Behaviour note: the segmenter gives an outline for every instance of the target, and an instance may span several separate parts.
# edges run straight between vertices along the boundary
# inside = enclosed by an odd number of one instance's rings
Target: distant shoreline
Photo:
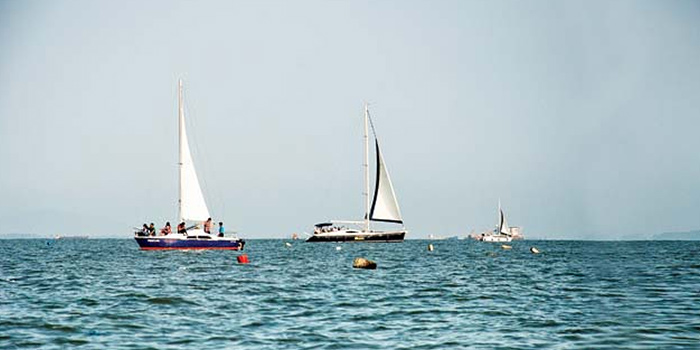
[[[655,234],[648,234],[626,235],[619,237],[605,238],[606,236],[601,234],[589,235],[589,239],[585,237],[577,238],[549,237],[530,237],[525,239],[525,241],[599,241],[603,242],[628,241],[693,241],[700,240],[700,230],[694,230],[690,231],[683,231],[667,232]],[[83,235],[79,234],[65,235],[43,235],[27,233],[9,233],[7,234],[0,234],[0,239],[62,239],[69,240],[92,239],[132,239],[132,235]],[[467,238],[461,239],[441,239],[426,237],[407,237],[406,240],[449,241],[454,241],[471,240]],[[247,240],[270,240],[274,239],[281,240],[291,240],[291,236],[273,237],[251,237],[241,236]],[[304,238],[297,240],[300,242],[304,242]],[[453,238],[459,236],[451,236]]]

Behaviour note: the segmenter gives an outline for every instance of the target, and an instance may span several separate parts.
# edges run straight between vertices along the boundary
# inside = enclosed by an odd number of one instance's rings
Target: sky
[[[147,222],[177,221],[177,80],[183,78],[188,131],[198,174],[213,218],[249,238],[287,237],[295,232],[310,232],[313,224],[332,219],[357,220],[364,216],[362,118],[364,102],[368,103],[410,238],[463,235],[492,228],[496,224],[499,198],[511,225],[522,226],[526,237],[552,239],[625,239],[700,228],[700,1],[168,1],[30,1],[0,0],[0,208],[0,234],[73,235],[132,237],[132,228]]]

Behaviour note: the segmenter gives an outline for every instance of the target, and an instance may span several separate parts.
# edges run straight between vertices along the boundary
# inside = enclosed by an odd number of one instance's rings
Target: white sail
[[[511,234],[510,229],[509,227],[502,209],[499,208],[500,216],[499,229],[499,233],[502,234],[509,235]]]
[[[373,221],[380,221],[398,223],[403,223],[395,193],[391,182],[390,177],[379,148],[378,142],[375,139],[377,160],[377,174],[375,182],[375,190],[369,219]]]
[[[179,84],[179,171],[180,179],[180,213],[179,217],[181,221],[202,221],[207,220],[210,216],[199,182],[190,150],[185,126],[184,111],[182,95],[182,82],[180,79]]]

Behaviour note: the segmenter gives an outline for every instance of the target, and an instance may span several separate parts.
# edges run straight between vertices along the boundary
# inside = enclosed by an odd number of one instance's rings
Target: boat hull
[[[503,236],[485,235],[481,240],[481,241],[486,242],[497,242],[495,243],[512,242],[512,238],[508,236]]]
[[[396,231],[394,232],[339,232],[315,234],[308,238],[305,242],[356,242],[385,243],[394,243],[403,242],[406,232],[407,231]]]
[[[238,239],[190,239],[176,238],[154,237],[135,237],[136,240],[141,250],[177,250],[198,249],[221,250],[243,250],[245,245],[245,241]]]

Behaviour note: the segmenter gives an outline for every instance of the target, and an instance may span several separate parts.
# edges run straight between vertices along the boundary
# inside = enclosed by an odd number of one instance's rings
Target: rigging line
[[[369,109],[367,110],[367,114],[369,122],[372,132],[372,133],[375,138],[375,141],[377,138],[375,129],[371,115]]]

